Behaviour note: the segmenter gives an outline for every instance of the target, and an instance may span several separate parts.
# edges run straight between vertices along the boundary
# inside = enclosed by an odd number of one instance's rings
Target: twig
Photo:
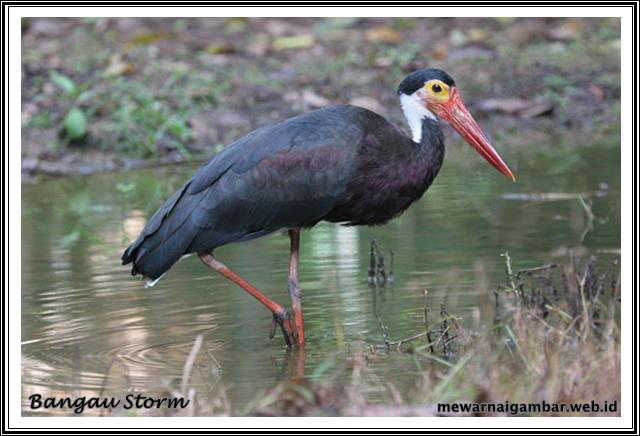
[[[450,350],[447,349],[449,342],[449,336],[448,332],[449,330],[448,321],[449,315],[446,309],[442,303],[441,305],[440,314],[442,318],[442,329],[443,331],[441,335],[441,339],[443,340],[443,354],[447,357],[449,354]]]
[[[521,274],[525,274],[530,275],[541,272],[553,269],[558,267],[558,264],[552,263],[553,264],[549,264],[533,268],[522,269],[518,271],[516,275],[516,279],[520,278]]]
[[[218,369],[221,369],[222,367],[222,366],[217,360],[213,354],[212,355],[211,351],[207,350],[207,353],[211,358],[214,362]]]
[[[445,343],[445,339],[444,341],[443,338],[446,334],[448,338],[448,334],[449,326],[447,326],[444,328],[445,329],[440,331],[440,335],[435,341],[433,344],[434,347],[439,345],[438,344],[442,341],[444,343]]]
[[[595,215],[593,214],[591,206],[587,203],[583,195],[579,195],[579,200],[587,216],[587,223],[581,235],[580,240],[581,244],[583,242],[587,234],[593,229],[593,225],[595,217]]]
[[[509,253],[510,252],[506,251],[500,255],[505,258],[506,267],[507,273],[507,280],[510,284],[511,288],[514,292],[518,293],[518,289],[515,284],[513,275],[511,258]]]
[[[426,289],[424,290],[423,309],[423,322],[429,345],[430,352],[435,355],[435,352],[432,341],[428,324],[428,311],[427,300],[428,290]]]
[[[196,337],[195,341],[184,366],[183,370],[181,386],[181,391],[184,397],[187,393],[187,388],[189,381],[190,374],[194,363],[200,348],[203,340],[203,336],[201,334]]]
[[[392,346],[398,346],[398,347],[404,343],[410,342],[428,334],[428,332],[422,332],[400,340],[388,342],[386,342],[387,345]]]

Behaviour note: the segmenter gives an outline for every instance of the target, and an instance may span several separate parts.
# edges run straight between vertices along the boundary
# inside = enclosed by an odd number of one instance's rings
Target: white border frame
[[[10,204],[6,206],[12,227],[10,233],[4,223],[10,249],[4,260],[10,274],[8,285],[5,278],[5,295],[10,294],[11,305],[8,309],[10,329],[9,346],[12,359],[9,363],[7,379],[9,390],[4,393],[8,410],[6,425],[16,430],[27,427],[47,429],[64,428],[226,428],[382,428],[399,429],[422,428],[429,429],[522,427],[527,428],[632,428],[631,341],[633,305],[623,304],[621,319],[622,341],[622,368],[621,417],[538,417],[437,418],[423,417],[337,418],[315,417],[292,418],[202,417],[189,418],[63,417],[21,417],[21,376],[20,365],[21,317],[20,294],[21,260],[21,208],[21,158],[17,145],[21,140],[21,100],[19,83],[21,78],[21,17],[79,17],[83,16],[138,17],[179,16],[184,17],[227,16],[244,16],[248,10],[244,7],[170,7],[153,5],[153,8],[141,7],[28,7],[12,6],[7,15],[11,54],[8,77],[13,86],[9,101],[5,102],[5,122],[11,113],[11,125],[7,124],[10,135],[5,135],[5,150],[11,149],[8,164]],[[622,41],[621,155],[622,169],[621,200],[622,221],[621,292],[627,304],[634,290],[632,284],[632,205],[629,200],[632,194],[632,124],[638,120],[632,119],[632,9],[620,7],[448,7],[368,7],[361,7],[251,7],[251,15],[258,17],[296,17],[353,16],[370,17],[405,16],[422,17],[447,16],[588,17],[620,17]]]

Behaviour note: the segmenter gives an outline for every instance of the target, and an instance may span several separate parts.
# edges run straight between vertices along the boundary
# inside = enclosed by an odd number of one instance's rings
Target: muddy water
[[[501,177],[470,150],[452,141],[445,166],[426,196],[399,218],[380,228],[348,228],[324,222],[303,234],[301,244],[301,274],[308,346],[303,360],[285,350],[281,337],[267,339],[272,316],[249,296],[207,269],[194,257],[177,264],[153,289],[146,289],[118,262],[122,251],[139,232],[148,216],[190,175],[194,167],[173,167],[79,178],[50,179],[22,186],[22,339],[23,413],[74,414],[68,410],[29,411],[27,397],[35,392],[47,396],[123,396],[134,391],[159,397],[180,391],[183,370],[196,336],[202,335],[202,345],[191,372],[189,386],[216,411],[244,414],[277,382],[304,371],[305,376],[321,380],[329,374],[327,363],[360,347],[382,344],[381,321],[387,328],[390,341],[421,332],[424,290],[428,289],[428,305],[437,308],[442,303],[472,328],[490,322],[493,315],[492,288],[505,280],[503,252],[510,251],[515,270],[565,258],[567,250],[574,247],[582,254],[596,254],[603,263],[617,255],[620,247],[620,148],[615,141],[555,147],[533,145],[504,153],[519,178],[515,184]],[[286,235],[275,235],[218,249],[218,257],[279,302],[288,303],[286,287],[288,243]],[[410,395],[417,367],[407,353],[385,353],[371,364],[374,375],[399,387],[403,394]],[[367,280],[369,242],[375,237],[385,251],[394,251],[394,283],[383,288],[371,287]],[[371,401],[390,402],[389,391],[370,389]],[[591,204],[595,219],[591,223],[579,199],[580,194]]]

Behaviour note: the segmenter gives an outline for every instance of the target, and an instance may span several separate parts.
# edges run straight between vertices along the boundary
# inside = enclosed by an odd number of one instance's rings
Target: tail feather
[[[157,244],[152,248],[139,251],[134,261],[134,269],[138,272],[151,279],[156,279],[161,276],[186,253],[186,249],[191,243],[197,232],[192,223],[187,218],[180,226],[170,237]],[[155,242],[153,236],[150,240],[142,244],[141,248],[145,249],[147,243]]]
[[[160,227],[182,197],[190,183],[190,181],[180,189],[175,192],[154,214],[149,220],[139,236],[124,252],[122,258],[122,264],[125,265],[134,261],[136,256],[136,252],[149,236],[153,235]],[[136,274],[134,265],[134,270],[132,274]]]
[[[186,193],[188,182],[183,188],[176,192],[151,218],[138,238],[124,252],[122,258],[122,265],[133,263],[132,270],[132,275],[141,274],[151,279],[156,279],[166,272],[170,267],[186,253],[185,251],[198,233],[199,228],[190,218],[191,213],[198,203],[203,194],[190,195]]]

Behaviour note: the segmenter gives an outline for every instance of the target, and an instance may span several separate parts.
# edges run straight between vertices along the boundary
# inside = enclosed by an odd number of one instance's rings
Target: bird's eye
[[[432,87],[431,86],[433,92],[438,93],[442,91],[442,87],[439,84],[435,83],[437,84],[433,84]]]

